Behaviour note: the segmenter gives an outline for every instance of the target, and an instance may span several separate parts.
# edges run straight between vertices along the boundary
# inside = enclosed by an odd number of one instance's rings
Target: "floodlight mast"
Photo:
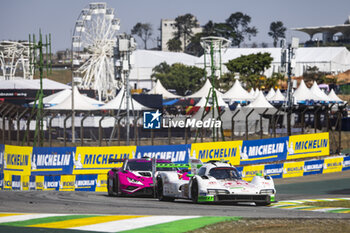
[[[210,70],[211,74],[210,77],[211,87],[207,95],[206,101],[202,115],[201,120],[203,120],[206,115],[205,110],[208,104],[209,99],[212,98],[212,119],[218,118],[221,122],[221,137],[224,142],[224,137],[222,124],[220,112],[220,107],[218,103],[217,95],[215,87],[215,77],[221,78],[222,72],[222,60],[221,58],[222,50],[226,51],[229,46],[231,45],[231,41],[221,37],[209,36],[211,37],[205,37],[201,38],[201,45],[204,50],[204,59],[205,79],[207,79],[207,69],[206,56],[209,55],[210,57]],[[216,131],[215,125],[213,125],[212,133],[212,137],[213,141],[217,141],[219,137],[218,133]],[[215,116],[215,108],[217,111],[218,116]],[[197,131],[195,141],[197,140],[198,130]]]

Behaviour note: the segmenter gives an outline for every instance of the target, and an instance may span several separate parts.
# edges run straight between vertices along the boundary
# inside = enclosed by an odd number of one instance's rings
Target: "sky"
[[[250,16],[252,20],[250,25],[258,28],[258,35],[245,43],[272,43],[272,38],[268,34],[270,23],[274,21],[282,21],[287,29],[286,38],[288,42],[293,37],[299,37],[301,41],[309,40],[307,34],[290,30],[291,28],[313,26],[319,26],[343,24],[350,14],[350,0],[344,0],[323,1],[317,0],[295,0],[291,1],[281,0],[210,0],[114,0],[106,1],[107,7],[115,9],[115,16],[121,20],[121,32],[129,33],[134,25],[139,22],[152,24],[154,42],[159,35],[160,19],[174,19],[178,16],[190,13],[197,17],[200,24],[205,25],[210,19],[214,22],[224,22],[231,14],[239,11]],[[82,9],[87,7],[89,3],[95,1],[79,0],[0,0],[0,40],[27,40],[30,33],[38,34],[40,27],[43,34],[52,33],[52,51],[62,50],[71,47],[71,38],[75,23]],[[322,38],[319,34],[313,38]]]

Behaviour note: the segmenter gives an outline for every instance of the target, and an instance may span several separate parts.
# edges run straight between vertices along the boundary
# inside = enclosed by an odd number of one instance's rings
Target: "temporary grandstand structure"
[[[107,110],[126,110],[127,108],[126,100],[125,96],[123,99],[124,90],[124,86],[122,86],[122,87],[115,98],[111,100],[107,103],[104,105],[100,107],[100,109]],[[129,108],[127,109],[138,111],[151,109],[141,104],[135,100],[131,97],[131,101],[129,101]]]
[[[77,111],[90,111],[97,110],[99,106],[95,106],[97,105],[92,103],[94,99],[90,100],[91,98],[85,96],[81,94],[80,93],[77,87],[74,87],[73,93],[74,97],[74,109]],[[50,110],[72,110],[72,93],[70,93],[70,95],[65,98],[62,102],[58,104],[48,108]],[[96,101],[95,103],[103,103]]]
[[[185,98],[201,98],[205,96],[205,97],[209,95],[208,94],[210,90],[212,87],[211,83],[210,82],[208,78],[202,88],[195,93],[189,96],[185,96]],[[217,96],[222,96],[223,94],[216,89],[215,89]]]
[[[229,100],[231,102],[229,103],[235,102],[244,103],[250,101],[251,101],[254,99],[241,85],[239,81],[240,80],[236,80],[234,84],[227,92],[222,95],[223,99]]]
[[[268,101],[274,96],[276,92],[275,92],[273,88],[271,88],[267,95],[265,97]]]
[[[315,81],[310,89],[310,91],[321,99],[321,101],[328,102],[332,100],[319,88],[319,87]]]
[[[316,95],[311,91],[310,90],[305,84],[304,80],[301,80],[301,82],[299,86],[295,91],[293,94],[294,100],[297,103],[304,103],[307,101],[322,101],[322,99]]]
[[[161,83],[159,79],[156,81],[156,85],[146,94],[158,94],[162,95],[163,99],[179,98],[183,98],[181,96],[177,95],[174,94],[166,90],[162,84]]]
[[[131,86],[135,86],[136,83],[137,88],[144,88],[151,89],[153,88],[152,83],[151,76],[153,72],[153,68],[159,65],[165,61],[168,65],[172,65],[176,63],[180,63],[189,66],[194,66],[198,58],[194,56],[183,53],[177,52],[171,52],[148,50],[137,50],[133,52],[133,62],[132,67],[129,78]]]

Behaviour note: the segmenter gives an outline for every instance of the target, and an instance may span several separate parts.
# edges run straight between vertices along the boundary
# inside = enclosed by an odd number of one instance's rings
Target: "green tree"
[[[273,59],[269,53],[256,53],[258,54],[243,55],[226,63],[225,64],[228,70],[232,73],[238,72],[240,75],[240,79],[246,84],[248,88],[256,88],[262,85],[261,77],[264,76],[264,71],[270,67]]]
[[[225,21],[229,29],[230,30],[226,32],[227,34],[225,38],[233,40],[232,41],[232,45],[240,47],[240,45],[247,37],[250,41],[252,36],[257,36],[255,35],[259,32],[258,31],[254,26],[249,26],[249,25],[251,21],[251,17],[248,15],[241,12],[238,12],[231,14],[229,18]]]
[[[274,47],[277,47],[277,43],[279,38],[285,38],[286,27],[283,26],[283,22],[279,21],[275,21],[277,22],[272,22],[270,25],[270,30],[267,34],[273,38],[273,43]]]
[[[195,91],[199,89],[203,85],[204,69],[192,66],[188,66],[178,63],[176,63],[170,66],[165,61],[154,68],[151,77],[155,78],[160,80],[164,87],[168,89],[175,89],[179,95],[184,95],[187,90]]]
[[[171,51],[176,52],[180,52],[182,50],[181,45],[181,41],[179,39],[173,38],[174,39],[170,39],[167,43],[168,50]]]
[[[197,21],[196,17],[189,13],[187,14],[178,16],[175,20],[175,26],[177,30],[174,34],[175,37],[173,38],[179,39],[182,37],[184,41],[184,50],[186,50],[187,46],[187,40],[192,37],[193,33],[192,29],[198,25],[198,21]]]
[[[133,35],[136,35],[141,38],[141,39],[144,43],[144,49],[147,49],[147,41],[151,38],[153,29],[152,30],[152,25],[149,23],[141,24],[143,23],[138,22],[133,28],[131,31],[132,36]]]

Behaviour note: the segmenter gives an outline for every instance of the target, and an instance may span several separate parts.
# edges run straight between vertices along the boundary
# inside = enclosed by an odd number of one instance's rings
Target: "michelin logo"
[[[185,161],[186,159],[186,150],[182,151],[171,151],[153,152],[144,152],[143,155],[139,152],[137,155],[137,158],[148,157],[152,158],[156,157],[157,159],[161,159],[170,160],[173,162],[178,162]]]

